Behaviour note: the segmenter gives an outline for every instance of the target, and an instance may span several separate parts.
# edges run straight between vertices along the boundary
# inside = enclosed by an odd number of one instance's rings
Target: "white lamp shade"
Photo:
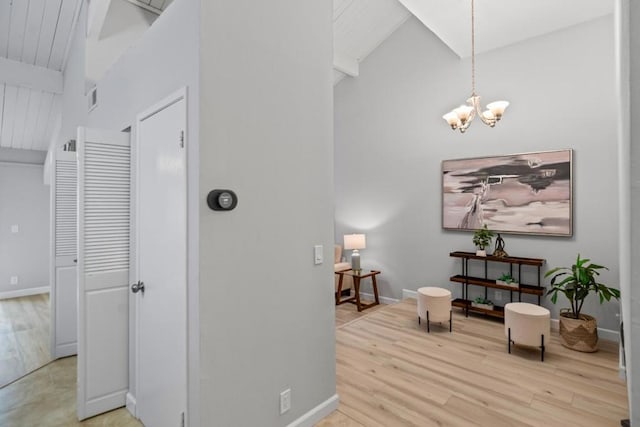
[[[493,115],[497,117],[501,117],[508,106],[510,102],[504,101],[497,101],[487,104],[487,108],[490,110]]]
[[[462,123],[466,122],[469,118],[473,109],[473,107],[468,105],[461,105],[461,106],[453,110],[453,112],[455,112],[459,119]]]
[[[366,238],[364,234],[352,234],[348,235],[344,235],[344,249],[349,250],[357,250],[366,248]]]
[[[443,120],[444,118],[451,127],[456,127],[460,126],[460,121],[457,115],[454,111],[451,111],[443,116]]]

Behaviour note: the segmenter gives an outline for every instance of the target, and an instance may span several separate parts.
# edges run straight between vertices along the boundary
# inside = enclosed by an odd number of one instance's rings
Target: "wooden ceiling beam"
[[[345,54],[334,50],[333,64],[333,68],[338,71],[340,71],[352,77],[357,77],[359,74],[359,64],[357,59],[349,56]]]
[[[63,76],[62,72],[0,57],[0,82],[12,86],[22,87],[39,90],[56,94],[63,94]]]

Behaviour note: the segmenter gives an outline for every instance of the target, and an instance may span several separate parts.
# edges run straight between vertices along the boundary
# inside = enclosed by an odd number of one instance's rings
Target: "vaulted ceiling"
[[[69,51],[71,37],[83,0],[0,0],[0,147],[33,150],[47,150],[60,114],[60,100],[63,89],[63,74]],[[334,18],[334,85],[346,76],[353,79],[359,75],[361,62],[413,14],[460,57],[469,56],[470,20],[470,0],[333,0]],[[476,35],[478,51],[485,51],[581,23],[613,12],[614,0],[476,0]],[[159,14],[170,4],[172,0],[98,0],[94,0],[98,15],[90,15],[91,30],[98,21],[98,32],[105,22],[112,1],[126,1]]]
[[[32,150],[47,150],[60,116],[63,85],[63,74],[70,48],[71,40],[83,0],[0,0],[0,148],[8,148]],[[159,14],[170,4],[172,0],[126,0],[129,2],[154,13]],[[104,12],[105,18],[112,0],[95,0],[105,7]]]
[[[68,53],[70,36],[78,13],[81,0],[0,0],[0,100],[0,147],[36,150],[47,150],[60,110],[60,95],[63,89],[62,73]]]

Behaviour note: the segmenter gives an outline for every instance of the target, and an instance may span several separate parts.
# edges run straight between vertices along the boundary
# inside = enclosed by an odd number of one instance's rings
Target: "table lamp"
[[[361,270],[360,263],[360,255],[358,250],[366,248],[366,238],[364,234],[352,234],[348,235],[344,235],[344,246],[345,250],[353,250],[351,257],[352,268],[355,272],[359,272]]]

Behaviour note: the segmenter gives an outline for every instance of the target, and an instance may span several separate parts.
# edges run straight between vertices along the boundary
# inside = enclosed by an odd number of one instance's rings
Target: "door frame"
[[[130,282],[135,284],[139,279],[139,228],[140,218],[138,209],[140,196],[138,175],[140,168],[139,162],[140,144],[140,126],[143,121],[164,109],[184,99],[185,103],[184,114],[185,127],[183,136],[185,147],[185,180],[187,184],[184,189],[185,193],[185,216],[187,220],[185,232],[185,246],[186,250],[185,257],[186,273],[184,278],[186,298],[185,319],[186,330],[184,334],[185,338],[184,346],[186,353],[184,372],[187,381],[185,392],[186,399],[185,416],[187,420],[185,425],[189,425],[188,421],[190,417],[190,390],[192,386],[190,379],[189,346],[189,330],[190,326],[189,319],[189,267],[188,263],[189,241],[188,189],[189,181],[189,175],[188,112],[188,94],[187,87],[183,87],[154,104],[137,115],[134,128],[135,135],[132,140],[136,146],[131,149],[136,158],[131,162],[134,167],[132,174],[132,204],[136,213],[131,217],[136,219],[132,229],[133,247],[131,264],[133,268],[131,273]],[[131,381],[126,407],[134,416],[138,417],[136,397],[139,391],[140,377],[140,343],[138,337],[140,326],[140,298],[136,298],[136,294],[130,293],[130,305],[133,309],[132,323],[130,329],[130,355],[133,373],[130,377]]]

